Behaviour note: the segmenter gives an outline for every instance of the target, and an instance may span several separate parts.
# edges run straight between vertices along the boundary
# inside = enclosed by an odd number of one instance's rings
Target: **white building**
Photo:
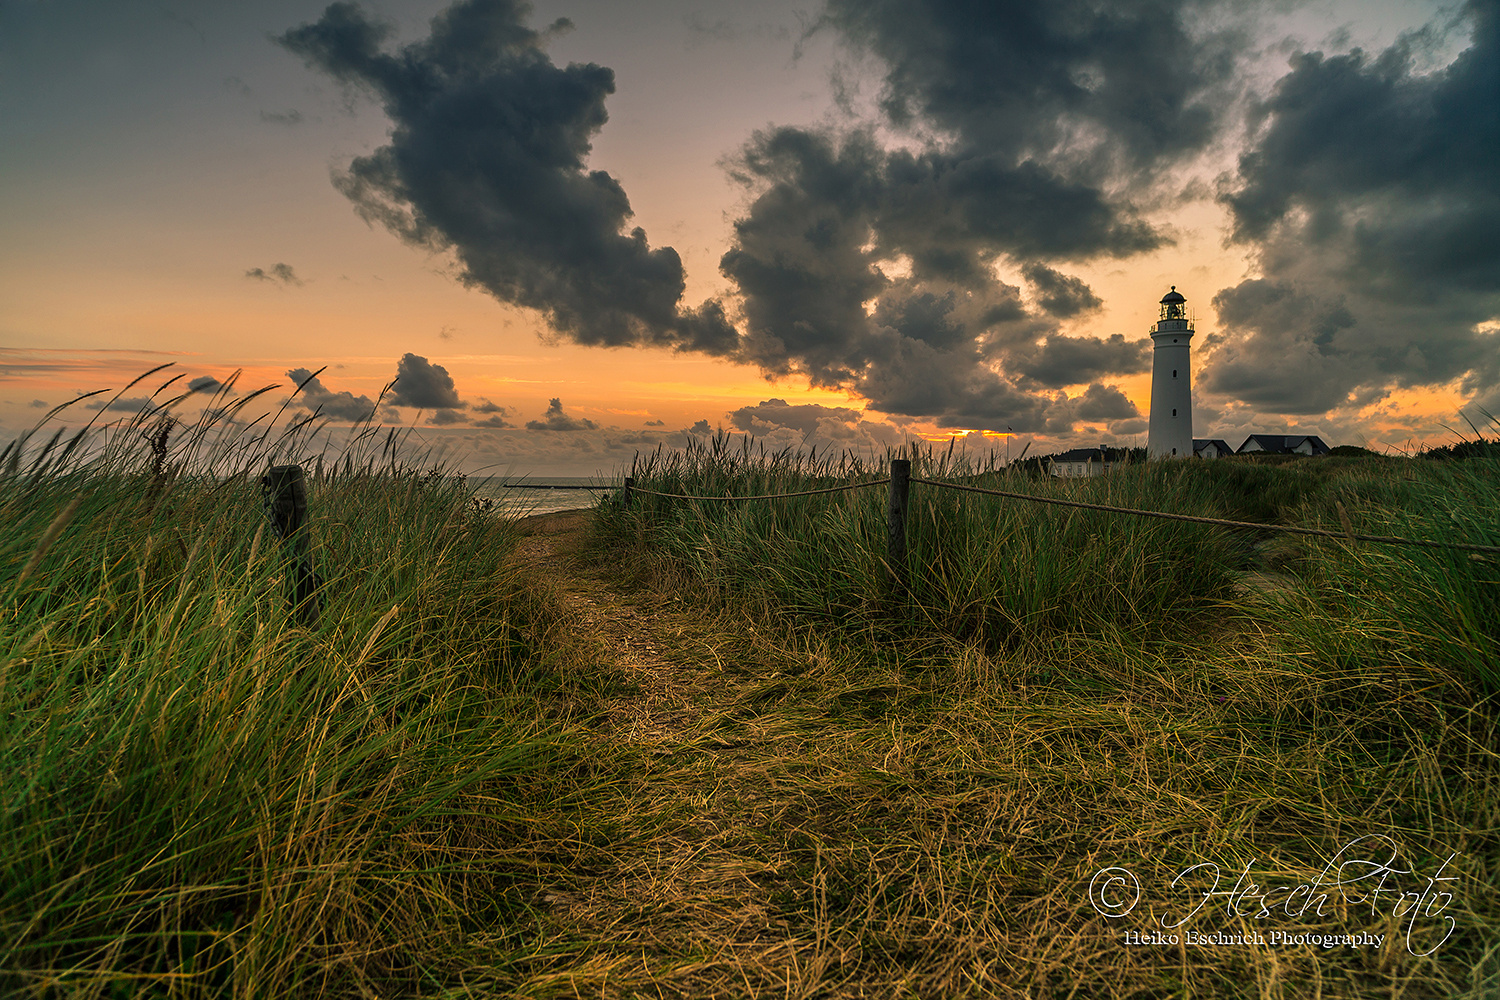
[[[1126,461],[1128,453],[1122,449],[1101,446],[1096,448],[1077,448],[1051,457],[1047,464],[1047,470],[1050,475],[1061,478],[1090,477],[1103,475]]]
[[[1251,434],[1239,448],[1236,454],[1297,454],[1307,456],[1328,454],[1330,449],[1317,435],[1283,435]]]
[[[1190,358],[1189,347],[1195,329],[1185,310],[1185,297],[1176,291],[1174,286],[1160,302],[1160,319],[1150,334],[1154,343],[1151,399],[1148,436],[1148,458],[1191,457],[1194,453],[1193,444],[1189,365]]]

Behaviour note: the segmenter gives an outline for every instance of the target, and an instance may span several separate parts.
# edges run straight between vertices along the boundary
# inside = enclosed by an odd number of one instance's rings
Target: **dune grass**
[[[1305,585],[1316,608],[1298,614],[1324,624],[1358,622],[1362,655],[1380,655],[1395,641],[1434,667],[1452,670],[1484,697],[1499,692],[1500,556],[1443,550],[1374,546],[1073,509],[916,485],[910,499],[907,617],[918,632],[974,642],[989,651],[1053,642],[1059,635],[1112,633],[1142,641],[1203,625],[1204,614],[1229,604],[1246,571],[1288,572]],[[1109,476],[1075,480],[1027,477],[947,452],[911,449],[912,476],[1143,510],[1500,546],[1500,457],[1453,463],[1384,458],[1136,464]],[[781,608],[853,628],[908,628],[890,616],[883,487],[771,502],[679,501],[642,492],[629,509],[605,505],[603,531],[686,569],[703,587],[763,597]],[[798,491],[882,477],[885,460],[758,450],[725,437],[638,461],[633,477],[645,490],[700,496],[745,496]]]
[[[592,520],[592,623],[564,607],[552,582],[509,558],[519,526],[481,511],[457,477],[410,457],[398,435],[366,426],[334,455],[315,421],[245,423],[227,391],[200,421],[172,425],[174,398],[103,432],[33,435],[0,452],[0,590],[0,994],[38,997],[635,996],[1491,998],[1500,987],[1500,777],[1496,749],[1495,560],[1122,518],[913,487],[910,594],[893,602],[884,574],[884,488],[772,503],[602,502]],[[918,476],[1187,513],[1496,544],[1497,476],[1493,459],[1435,465],[1379,458],[1143,465],[1097,481],[1056,483],[925,450],[911,455]],[[639,485],[664,492],[757,495],[881,477],[885,458],[761,452],[720,439],[682,456],[649,456],[633,471]],[[1385,860],[1391,851],[1386,896],[1334,889],[1321,910],[1258,916],[1259,896],[1217,897],[1177,933],[1381,935],[1376,946],[1128,944],[1189,910],[1217,863],[1227,890],[1245,870],[1260,889],[1312,884],[1342,849]],[[289,562],[261,507],[260,470],[294,460],[309,470],[312,558],[323,581],[318,621],[302,625],[287,604]],[[1138,908],[1114,917],[1096,875],[1127,868],[1143,888]]]
[[[630,910],[649,986],[668,995],[1242,997],[1492,997],[1500,987],[1495,650],[1495,560],[1065,511],[915,486],[911,497],[911,603],[892,607],[884,579],[884,488],[771,503],[702,503],[636,495],[630,506],[602,505],[594,540],[600,557],[716,624],[684,646],[712,646],[718,680],[682,698],[690,725],[665,757],[656,749],[628,794],[635,813],[657,802],[659,856],[703,858],[726,876],[707,887],[655,870],[657,905]],[[1048,482],[926,451],[914,454],[914,475],[1144,508],[1341,530],[1345,511],[1354,531],[1499,544],[1497,470],[1492,459],[1442,465],[1384,458],[1149,464],[1090,482]],[[883,461],[758,453],[723,439],[682,455],[647,457],[632,472],[647,490],[710,495],[787,492],[880,475]],[[1315,885],[1330,861],[1357,858],[1400,868],[1373,899],[1366,883],[1331,889],[1326,907],[1259,914],[1266,890]],[[1186,933],[1378,935],[1380,946],[1187,943]],[[1127,868],[1143,887],[1138,910],[1110,918],[1089,888],[1107,867]],[[1166,944],[1128,942],[1188,913],[1203,891],[1233,889],[1243,872],[1256,891],[1211,902]],[[601,855],[597,864],[624,877],[632,861]]]
[[[497,978],[513,982],[548,964],[559,943],[520,934],[529,923],[529,887],[558,861],[552,838],[575,838],[576,813],[607,778],[580,756],[576,730],[611,681],[580,656],[547,592],[505,559],[516,538],[514,522],[481,513],[456,477],[414,463],[394,434],[366,427],[339,456],[315,450],[316,421],[272,429],[216,416],[182,426],[165,397],[158,406],[96,433],[17,441],[1,458],[0,658],[0,994],[37,997],[418,995]],[[269,461],[300,461],[309,471],[312,557],[323,580],[321,617],[304,628],[288,613],[288,561],[264,511],[257,476]]]

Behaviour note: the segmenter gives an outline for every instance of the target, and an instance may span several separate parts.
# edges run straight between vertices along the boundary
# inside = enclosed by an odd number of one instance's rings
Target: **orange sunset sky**
[[[406,427],[468,472],[580,475],[617,472],[636,453],[720,428],[783,444],[877,451],[904,440],[974,434],[974,446],[1052,451],[1078,445],[1144,445],[1156,301],[1175,284],[1194,313],[1194,434],[1239,444],[1249,432],[1301,432],[1384,450],[1443,443],[1483,410],[1500,413],[1500,100],[1500,18],[1492,5],[1419,2],[1026,4],[915,0],[901,3],[447,2],[0,0],[0,439],[20,435],[52,407],[170,361],[175,366],[129,390],[105,415],[124,419],[175,373],[209,386],[239,370],[239,393],[274,383],[273,409],[306,374],[324,368],[303,397],[342,428],[401,372],[373,419]],[[93,416],[80,403],[52,419],[73,427]],[[209,401],[206,391],[178,405],[189,416]]]

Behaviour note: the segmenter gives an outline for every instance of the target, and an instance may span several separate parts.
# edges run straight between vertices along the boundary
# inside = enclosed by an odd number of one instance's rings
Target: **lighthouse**
[[[1194,330],[1185,310],[1185,298],[1174,287],[1160,301],[1160,318],[1150,334],[1154,342],[1151,399],[1149,416],[1148,453],[1149,458],[1191,457],[1193,453],[1191,397],[1190,392],[1189,349]]]

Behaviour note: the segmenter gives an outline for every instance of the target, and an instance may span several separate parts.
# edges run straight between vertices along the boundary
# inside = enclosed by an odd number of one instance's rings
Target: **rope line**
[[[890,480],[886,478],[862,483],[848,484],[830,488],[788,493],[760,495],[756,496],[695,496],[660,492],[632,485],[631,492],[638,492],[663,497],[688,500],[723,501],[746,500],[764,500],[825,494],[887,484]]]
[[[1285,525],[1268,524],[1111,506],[975,487],[915,477],[910,477],[910,483],[1047,504],[1114,513],[1256,530],[1290,533],[1376,543],[1487,553],[1500,553],[1500,546],[1492,545],[1421,540]],[[770,500],[832,493],[888,484],[891,479],[884,479],[800,492],[746,496],[702,496],[660,492],[633,485],[631,491],[672,499],[708,501]]]
[[[1398,544],[1500,554],[1500,546],[1468,543],[1457,543],[1407,539],[1393,536],[1380,536],[1330,530],[1240,521],[1109,506],[962,485],[912,477],[908,482],[970,492],[1092,510],[1234,527],[1302,534],[1387,544]]]

